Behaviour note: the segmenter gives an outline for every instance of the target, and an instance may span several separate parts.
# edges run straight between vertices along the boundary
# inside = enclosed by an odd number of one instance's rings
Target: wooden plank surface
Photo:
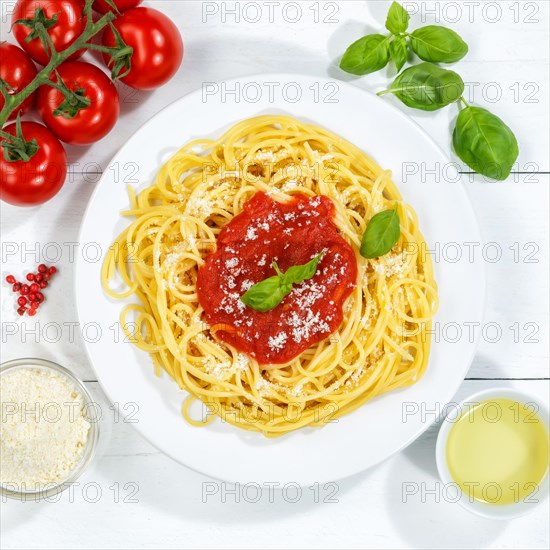
[[[164,548],[455,548],[468,549],[491,548],[548,548],[548,504],[541,504],[531,515],[508,522],[480,518],[461,508],[438,478],[434,450],[438,427],[437,423],[407,449],[371,470],[330,484],[306,487],[299,493],[294,485],[259,487],[253,484],[239,485],[226,484],[198,474],[172,461],[141,438],[131,425],[114,421],[113,413],[95,383],[89,385],[109,420],[105,422],[103,454],[72,492],[62,493],[57,501],[39,503],[10,501],[2,505],[2,547],[23,549],[78,548]],[[548,399],[548,381],[505,381],[499,384],[529,392],[541,400]],[[494,386],[493,381],[466,381],[454,399],[460,400],[477,391]]]

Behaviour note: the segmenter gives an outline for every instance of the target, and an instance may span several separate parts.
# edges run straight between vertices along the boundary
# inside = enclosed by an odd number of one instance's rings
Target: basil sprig
[[[261,312],[265,312],[273,309],[279,305],[286,296],[292,292],[293,286],[311,278],[315,275],[318,265],[323,256],[324,252],[322,252],[309,262],[305,264],[290,267],[285,273],[281,272],[275,260],[272,265],[277,274],[255,284],[241,296],[241,301],[251,308]]]
[[[507,178],[519,154],[518,142],[512,131],[502,120],[485,109],[468,105],[463,97],[464,84],[462,79],[457,73],[443,69],[433,63],[453,63],[463,58],[468,52],[468,46],[456,32],[446,27],[431,25],[407,32],[410,17],[408,12],[395,0],[390,6],[385,25],[390,33],[387,37],[380,34],[368,35],[354,42],[346,51],[339,66],[347,72],[358,75],[365,75],[384,68],[390,59],[396,67],[398,75],[388,89],[377,93],[381,95],[390,93],[409,107],[429,111],[440,109],[459,100],[466,105],[457,118],[452,141],[454,150],[460,159],[476,172],[493,179],[501,180]],[[408,58],[410,50],[424,61],[400,73]]]
[[[475,171],[497,180],[503,180],[508,177],[519,153],[518,143],[515,136],[511,130],[502,120],[485,109],[467,105],[459,114],[453,134],[453,146],[459,158]]]
[[[388,253],[398,241],[400,236],[400,221],[396,205],[394,209],[382,211],[378,213],[371,218],[363,235],[360,250],[360,254],[367,259],[377,258]]]
[[[456,32],[445,27],[435,25],[431,25],[414,30],[409,36],[411,48],[418,57],[424,61],[448,63],[453,63],[463,58],[468,52],[468,46]]]
[[[393,94],[409,107],[429,111],[437,110],[450,104],[461,98],[464,90],[464,83],[461,77],[456,73],[433,64],[425,62],[411,67],[402,72],[394,81],[388,90],[381,91],[376,95],[383,95],[388,92]]]

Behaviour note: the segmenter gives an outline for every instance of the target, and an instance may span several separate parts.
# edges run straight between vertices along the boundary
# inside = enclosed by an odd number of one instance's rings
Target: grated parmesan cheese
[[[273,336],[269,337],[268,341],[268,345],[270,349],[279,351],[279,350],[283,349],[288,337],[287,333],[281,332],[276,336],[274,338]]]
[[[257,230],[253,226],[249,226],[251,227],[248,227],[245,240],[249,240],[248,241],[257,239]]]
[[[212,213],[214,206],[213,202],[205,195],[203,194],[201,195],[192,196],[187,202],[186,207],[186,213],[192,216],[205,218],[209,217]]]
[[[1,417],[0,428],[0,482],[4,485],[13,484],[17,487],[29,490],[37,490],[48,484],[59,484],[69,477],[81,460],[89,437],[90,425],[84,413],[85,400],[66,376],[48,369],[40,368],[19,367],[8,371],[0,376],[1,391],[0,396]]]
[[[250,361],[247,355],[238,352],[233,362],[229,360],[221,361],[213,357],[207,357],[202,360],[205,372],[213,376],[220,381],[228,381],[233,375],[246,372],[250,366]]]

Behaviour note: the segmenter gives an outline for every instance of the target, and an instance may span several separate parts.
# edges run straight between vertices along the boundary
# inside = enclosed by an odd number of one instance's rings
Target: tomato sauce
[[[326,338],[339,327],[343,319],[343,305],[355,286],[357,277],[357,264],[354,250],[339,234],[334,222],[335,208],[330,198],[320,195],[309,197],[299,194],[285,204],[276,201],[260,191],[244,205],[243,211],[224,227],[218,236],[216,251],[208,256],[204,265],[199,269],[197,283],[198,297],[214,336],[253,357],[261,364],[285,364],[312,345]],[[272,264],[275,260],[283,273],[292,266],[305,264],[323,251],[324,254],[313,277],[295,286],[291,293],[275,308],[266,312],[259,312],[245,305],[240,298],[252,285],[276,274]]]

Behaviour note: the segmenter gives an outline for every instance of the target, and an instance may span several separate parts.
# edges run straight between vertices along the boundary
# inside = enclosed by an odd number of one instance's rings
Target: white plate
[[[184,465],[217,478],[237,482],[314,484],[345,477],[377,464],[413,441],[435,420],[434,410],[443,408],[456,392],[472,361],[483,312],[485,287],[484,268],[478,261],[470,262],[467,253],[455,262],[456,244],[481,242],[478,226],[466,193],[442,151],[417,125],[387,101],[345,83],[306,76],[277,74],[236,79],[221,85],[209,85],[173,103],[152,118],[121,148],[105,171],[91,199],[82,224],[80,238],[81,247],[76,270],[76,296],[81,326],[88,325],[87,351],[105,393],[127,414],[131,414],[136,428],[158,448]],[[326,127],[362,148],[384,167],[393,170],[395,180],[405,199],[415,207],[429,247],[441,251],[434,268],[439,286],[440,308],[436,318],[436,333],[427,372],[416,385],[378,397],[355,412],[321,429],[305,429],[274,440],[235,428],[218,420],[203,429],[189,426],[179,413],[184,395],[167,375],[156,378],[149,355],[124,342],[118,324],[122,303],[107,298],[100,285],[101,261],[95,261],[96,242],[104,252],[127,223],[118,213],[128,206],[127,183],[141,188],[149,184],[162,163],[187,141],[202,136],[219,136],[225,129],[245,118],[268,113],[286,114]],[[443,178],[420,174],[437,166]],[[95,341],[94,323],[99,324],[103,335]],[[407,176],[416,168],[420,169],[416,177]]]

